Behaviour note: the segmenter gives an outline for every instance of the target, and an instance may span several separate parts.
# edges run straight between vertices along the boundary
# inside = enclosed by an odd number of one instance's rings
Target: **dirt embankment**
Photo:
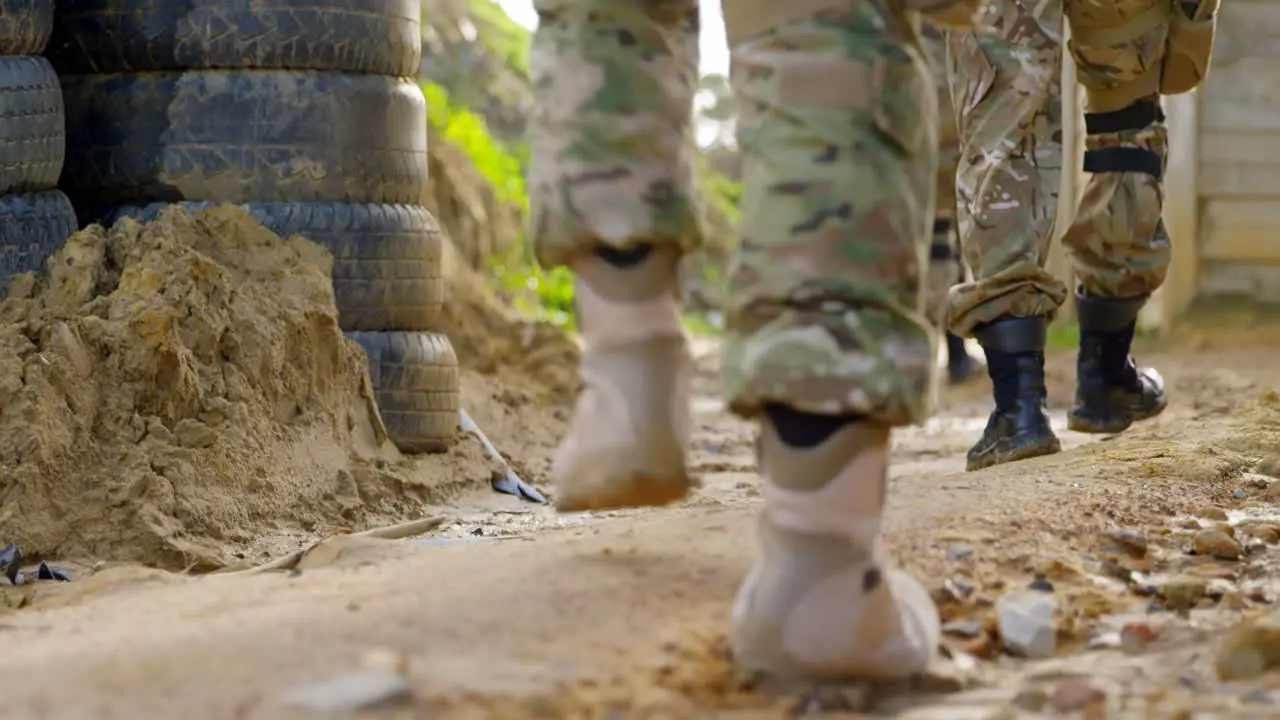
[[[174,207],[148,226],[124,219],[109,230],[95,226],[77,234],[50,260],[48,277],[22,276],[0,307],[0,536],[19,543],[29,556],[134,561],[165,568],[211,569],[231,562],[264,537],[366,525],[422,513],[411,483],[392,470],[396,452],[378,438],[363,353],[339,331],[329,276],[332,261],[322,248],[301,238],[280,239],[232,207],[193,216]]]
[[[576,341],[559,329],[545,322],[532,322],[518,313],[494,290],[489,280],[462,258],[453,243],[446,246],[444,271],[447,282],[447,300],[437,328],[449,336],[462,366],[462,405],[526,480],[546,484],[552,450],[563,431],[579,386],[577,366],[580,349]]]

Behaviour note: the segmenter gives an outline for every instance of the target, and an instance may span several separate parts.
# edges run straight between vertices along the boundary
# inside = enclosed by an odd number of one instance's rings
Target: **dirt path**
[[[319,681],[331,691],[359,675],[367,684],[400,676],[411,697],[364,710],[367,717],[676,717],[775,717],[796,701],[752,692],[725,662],[722,638],[729,602],[752,557],[756,496],[749,429],[721,412],[715,397],[713,354],[701,378],[695,463],[706,485],[688,505],[667,510],[566,517],[495,494],[469,494],[429,511],[449,518],[429,539],[357,543],[293,573],[183,577],[131,568],[105,569],[74,583],[21,590],[28,608],[0,616],[0,673],[7,691],[1,718],[280,718],[317,716],[297,708],[289,693],[316,701]],[[879,693],[882,709],[918,706],[904,717],[999,717],[999,708],[1060,707],[1076,712],[1103,702],[1112,717],[1175,717],[1200,707],[1221,717],[1266,716],[1266,681],[1222,685],[1213,675],[1213,652],[1221,630],[1266,607],[1280,587],[1274,580],[1280,528],[1270,529],[1272,483],[1270,458],[1280,455],[1280,371],[1273,336],[1251,331],[1195,335],[1145,356],[1164,370],[1175,399],[1166,415],[1115,439],[1098,440],[1063,431],[1064,454],[967,475],[962,456],[984,421],[986,391],[981,383],[946,394],[944,412],[929,425],[899,434],[888,526],[894,550],[911,570],[931,579],[948,620],[978,622],[978,637],[949,637],[951,652],[924,693]],[[992,601],[1036,581],[1049,585],[1057,607],[1058,658],[1031,662],[1001,655]],[[1248,554],[1240,560],[1217,560],[1184,552],[1201,528],[1229,515]],[[543,469],[552,433],[524,414],[508,422],[527,425],[535,442],[523,463],[534,473]],[[1071,390],[1071,358],[1052,359],[1053,406],[1060,417]],[[1115,529],[1144,551],[1115,554]],[[1183,586],[1192,586],[1191,612],[1174,613]]]

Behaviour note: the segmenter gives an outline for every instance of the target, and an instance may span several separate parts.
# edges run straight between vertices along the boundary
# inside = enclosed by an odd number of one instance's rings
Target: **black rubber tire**
[[[333,283],[340,324],[347,331],[412,331],[430,328],[444,304],[445,287],[442,272],[444,238],[436,219],[423,207],[403,205],[357,205],[338,203],[250,203],[240,206],[262,224],[280,236],[301,235],[327,248],[334,256]],[[130,217],[145,222],[154,220],[165,203],[142,206],[123,206],[105,218],[107,225],[122,217]],[[192,213],[214,207],[219,203],[180,203]]]
[[[0,56],[40,55],[49,43],[54,24],[55,8],[55,0],[0,0]]]
[[[413,453],[443,452],[453,444],[460,429],[460,376],[457,356],[448,338],[436,333],[372,332],[353,332],[346,335],[361,345],[369,358],[370,374],[381,416],[391,439],[402,452]]]
[[[38,56],[0,57],[0,194],[55,189],[64,161],[66,145],[63,99],[58,77],[46,59]]]
[[[420,0],[170,0],[59,0],[57,16],[47,54],[62,73],[102,73],[220,69],[287,69],[379,74],[410,77],[419,75],[421,55]]]
[[[157,202],[202,201],[225,202],[290,202],[421,203],[428,175],[425,99],[417,83],[387,76],[288,71],[218,70],[206,71],[62,76],[67,122],[67,157],[60,184],[79,209]]]
[[[49,257],[63,248],[68,238],[77,231],[76,215],[68,198],[58,190],[0,196],[0,298],[5,297],[13,276],[27,272],[43,272]]]

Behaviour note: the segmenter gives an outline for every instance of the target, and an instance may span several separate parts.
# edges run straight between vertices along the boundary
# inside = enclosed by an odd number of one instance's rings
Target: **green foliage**
[[[470,0],[469,8],[472,21],[477,30],[477,40],[481,43],[494,55],[502,59],[505,64],[524,78],[530,78],[528,61],[530,54],[531,34],[528,30],[511,19],[495,0]]]
[[[443,85],[424,80],[423,87],[434,142],[448,142],[466,153],[478,173],[491,185],[498,201],[515,207],[527,217],[529,200],[524,178],[529,162],[528,144],[508,145],[495,137],[482,115],[453,98]],[[493,260],[491,268],[496,282],[513,298],[517,310],[569,329],[573,326],[573,277],[566,268],[544,269],[537,264],[525,242],[516,237],[509,251]],[[699,155],[699,174],[709,237],[709,262],[701,262],[699,268],[710,287],[720,288],[725,282],[722,259],[736,241],[737,226],[740,220],[741,184],[716,171],[705,158]],[[476,28],[476,41],[524,80],[530,77],[528,62],[532,35],[527,30],[510,19],[495,0],[469,0],[470,19]],[[696,331],[715,332],[714,324],[700,317],[693,322]],[[732,111],[732,105],[721,103],[721,110]],[[718,95],[726,94],[717,84]]]
[[[698,169],[704,202],[708,204],[707,210],[712,216],[713,224],[718,217],[733,225],[735,230],[741,218],[741,202],[743,187],[741,182],[733,180],[717,171],[706,161],[705,156],[698,155]]]
[[[498,258],[492,266],[496,279],[513,299],[516,309],[525,314],[566,329],[573,329],[575,320],[573,312],[574,292],[572,272],[562,266],[546,270],[536,263],[522,243],[516,246],[503,258]]]
[[[718,337],[724,331],[720,325],[721,320],[718,315],[704,312],[686,312],[682,318],[684,328],[692,335],[700,337]]]
[[[1056,322],[1049,327],[1046,347],[1051,350],[1076,350],[1079,346],[1079,326],[1075,323]]]
[[[422,88],[427,101],[429,121],[435,134],[432,141],[446,141],[462,149],[467,155],[477,171],[492,187],[499,201],[514,206],[527,215],[529,202],[524,181],[524,171],[527,164],[527,147],[523,151],[524,159],[492,136],[483,117],[453,102],[445,88],[435,83],[425,82]],[[571,272],[563,268],[545,270],[536,264],[522,241],[516,240],[507,254],[494,260],[492,269],[499,284],[511,294],[518,310],[561,326],[572,326],[573,285]]]
[[[422,86],[427,105],[429,122],[436,134],[432,141],[444,140],[462,149],[472,161],[476,169],[491,185],[499,200],[519,207],[523,211],[527,211],[528,201],[524,180],[524,168],[520,159],[492,136],[483,117],[452,101],[447,90],[435,82],[425,81]]]

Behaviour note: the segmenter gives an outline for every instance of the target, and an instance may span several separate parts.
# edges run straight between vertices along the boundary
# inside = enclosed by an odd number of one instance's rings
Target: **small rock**
[[[1089,638],[1087,645],[1088,649],[1111,649],[1121,647],[1122,643],[1122,638],[1119,632],[1104,632],[1095,634]]]
[[[1085,678],[1069,678],[1060,683],[1055,689],[1049,699],[1050,706],[1059,713],[1077,712],[1088,709],[1098,708],[1106,702],[1106,693],[1093,685]]]
[[[945,634],[965,638],[976,638],[984,632],[985,628],[982,622],[975,620],[956,620],[943,625],[942,629]]]
[[[950,546],[947,551],[948,560],[952,562],[958,562],[972,558],[974,553],[972,548],[961,546]]]
[[[994,657],[997,653],[996,647],[992,640],[990,634],[984,632],[973,638],[960,641],[957,645],[957,649],[967,655],[987,659]]]
[[[1254,584],[1247,588],[1246,598],[1251,601],[1261,603],[1270,603],[1274,600],[1264,584]]]
[[[872,689],[867,683],[855,683],[846,685],[817,685],[805,688],[798,699],[794,712],[798,716],[844,713],[859,713],[868,710],[873,700]]]
[[[1100,562],[1100,569],[1103,576],[1116,579],[1128,584],[1134,582],[1134,572],[1130,569],[1113,560],[1105,559]]]
[[[955,590],[958,595],[964,598],[970,597],[973,593],[975,589],[974,584],[962,578],[953,578],[948,581],[949,585]]]
[[[1266,476],[1254,473],[1247,473],[1242,477],[1249,485],[1256,489],[1266,489],[1270,486],[1271,482]]]
[[[1143,622],[1130,622],[1123,626],[1120,633],[1121,647],[1126,653],[1137,654],[1145,650],[1158,636],[1158,632],[1148,624]]]
[[[1250,691],[1243,695],[1240,699],[1242,703],[1247,704],[1276,705],[1280,700],[1280,693],[1258,688]]]
[[[1178,577],[1165,582],[1160,589],[1168,609],[1175,610],[1188,609],[1192,607],[1206,595],[1207,581],[1202,579],[1187,577]]]
[[[1241,594],[1236,592],[1233,592],[1225,594],[1220,601],[1219,605],[1230,610],[1239,611],[1248,609],[1251,605],[1247,598]]]
[[[1271,613],[1240,624],[1230,631],[1221,646],[1216,659],[1216,669],[1219,678],[1224,681],[1243,680],[1258,676],[1270,669],[1280,665],[1280,613]]]
[[[218,437],[216,432],[204,423],[191,417],[178,422],[174,428],[173,434],[177,439],[179,444],[188,448],[207,448],[214,444]]]
[[[1205,595],[1211,599],[1218,600],[1237,589],[1237,585],[1229,580],[1219,578],[1214,578],[1207,581]]]
[[[319,712],[334,713],[349,713],[409,699],[411,695],[409,684],[399,674],[382,669],[369,669],[338,676],[295,688],[282,695],[281,702],[286,705]]]
[[[1148,549],[1148,539],[1141,533],[1128,530],[1115,530],[1102,534],[1105,540],[1117,549],[1136,558],[1142,558],[1146,556]]]
[[[1262,460],[1255,469],[1257,473],[1266,477],[1275,478],[1280,479],[1280,456],[1272,456]]]
[[[997,623],[1006,651],[1013,655],[1034,659],[1052,657],[1056,648],[1056,634],[1053,617],[1055,606],[1052,596],[1039,592],[1023,592],[1003,596],[996,604]]]
[[[945,580],[941,585],[931,592],[931,596],[936,604],[941,607],[956,606],[964,606],[973,588],[969,585],[969,593],[966,593],[961,585],[950,580]]]
[[[1031,712],[1038,713],[1044,709],[1049,703],[1049,696],[1047,692],[1040,688],[1029,688],[1019,691],[1012,701],[1013,705],[1019,709]]]
[[[1028,589],[1040,592],[1050,593],[1054,593],[1054,586],[1048,581],[1042,578],[1034,580],[1028,585]]]
[[[1250,528],[1251,534],[1259,540],[1268,544],[1275,544],[1280,543],[1280,534],[1274,526],[1257,526]]]
[[[1228,516],[1226,512],[1219,508],[1209,507],[1201,510],[1196,514],[1201,517],[1211,520],[1222,521],[1228,520]]]
[[[1196,555],[1224,560],[1236,560],[1241,557],[1242,551],[1239,543],[1227,533],[1217,529],[1210,529],[1199,532],[1195,537],[1193,543],[1194,550]]]
[[[1233,498],[1239,500],[1243,500],[1248,497],[1246,491],[1242,488],[1237,488],[1232,492]]]

